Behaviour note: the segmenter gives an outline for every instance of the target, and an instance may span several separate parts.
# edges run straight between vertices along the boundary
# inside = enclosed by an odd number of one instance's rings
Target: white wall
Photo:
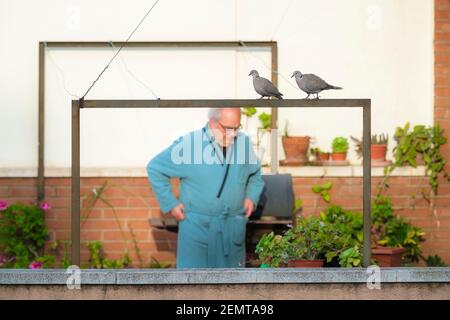
[[[433,124],[433,0],[281,0],[201,1],[161,0],[146,21],[133,37],[133,41],[152,41],[277,40],[279,48],[279,88],[286,98],[302,98],[306,95],[299,91],[290,77],[293,70],[316,73],[331,83],[344,87],[344,91],[324,92],[323,98],[372,98],[372,133],[388,132],[392,138],[395,127],[406,122]],[[37,167],[38,41],[95,41],[124,40],[153,2],[147,1],[50,1],[0,0],[0,68],[2,75],[0,82],[0,167]],[[201,98],[256,98],[248,71],[256,67],[263,76],[269,76],[270,54],[269,50],[198,49],[156,50],[126,48],[90,93],[87,98],[154,99],[152,93],[136,80],[136,76],[162,98],[188,99]],[[114,166],[144,167],[149,158],[180,134],[200,126],[206,121],[206,110],[84,110],[82,114],[82,165],[103,167]],[[70,167],[70,96],[64,89],[81,96],[112,55],[114,49],[48,49],[46,63],[46,167]],[[362,132],[362,112],[357,110],[342,110],[280,109],[278,127],[283,128],[286,118],[290,120],[290,133],[314,136],[317,146],[328,149],[333,136],[360,136]],[[353,150],[349,159],[357,161]],[[283,158],[281,146],[278,155]]]

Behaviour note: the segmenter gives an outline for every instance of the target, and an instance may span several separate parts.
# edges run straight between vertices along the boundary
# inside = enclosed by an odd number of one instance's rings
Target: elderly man
[[[177,268],[245,267],[245,242],[246,224],[249,217],[255,209],[264,186],[260,170],[260,165],[253,151],[250,139],[240,131],[241,108],[214,108],[209,110],[209,121],[202,129],[191,132],[177,140],[151,160],[147,166],[148,177],[163,212],[172,214],[179,222],[177,257]],[[180,179],[180,195],[178,200],[173,194],[169,180],[172,176]]]

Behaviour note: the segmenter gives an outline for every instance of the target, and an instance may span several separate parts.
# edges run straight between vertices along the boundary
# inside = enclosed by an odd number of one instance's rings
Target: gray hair
[[[211,120],[219,121],[220,118],[222,113],[225,108],[210,108],[208,112],[208,119],[213,119]]]
[[[217,121],[219,120],[223,110],[223,108],[210,108],[208,112],[208,118],[213,120]]]

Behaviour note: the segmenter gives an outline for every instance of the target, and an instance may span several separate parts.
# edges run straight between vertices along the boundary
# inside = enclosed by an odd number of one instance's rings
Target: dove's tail
[[[331,85],[329,85],[327,89],[341,90],[344,88],[340,87]]]

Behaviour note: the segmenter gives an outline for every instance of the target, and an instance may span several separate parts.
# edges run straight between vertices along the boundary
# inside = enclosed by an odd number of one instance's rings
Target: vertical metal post
[[[372,226],[371,217],[371,103],[369,102],[368,104],[363,106],[363,229],[364,233],[363,250],[363,266],[367,268],[370,264],[371,258],[371,224]]]
[[[71,198],[71,263],[74,265],[80,266],[80,110],[83,100],[72,100],[72,157]]]
[[[277,173],[278,171],[278,124],[277,126],[278,120],[278,108],[272,107],[271,110],[271,144],[270,148],[271,164],[271,173]],[[271,78],[273,84],[277,87],[278,85],[278,56],[277,43],[273,42],[271,45],[271,67],[272,71]]]
[[[42,201],[45,196],[44,166],[44,143],[45,137],[44,133],[45,123],[45,61],[45,45],[43,42],[39,42],[39,88],[38,87],[39,94],[38,105],[39,103],[38,120],[38,163],[37,186],[37,198],[38,202]]]

